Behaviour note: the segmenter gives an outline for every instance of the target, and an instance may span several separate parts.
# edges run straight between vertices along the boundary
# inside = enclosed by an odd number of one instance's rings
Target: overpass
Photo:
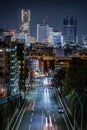
[[[76,57],[79,58],[83,59],[87,59],[87,56],[39,56],[35,55],[37,56],[33,55],[34,56],[27,56],[27,58],[35,58],[45,60],[51,61],[49,60],[62,61],[68,61],[68,62],[72,60],[72,58]]]
[[[87,56],[71,56],[73,57],[67,56],[55,56],[57,57],[53,56],[29,56],[26,58],[34,58],[45,61],[53,61],[55,65],[56,68],[61,67],[59,66],[64,67],[69,67],[69,63],[72,59],[73,58],[75,57],[83,59],[87,59]]]
[[[55,60],[64,61],[68,61],[72,60],[72,57],[68,56],[69,57],[63,56],[58,56],[60,57],[56,56],[27,56],[27,58],[35,58],[45,60],[51,61],[49,60],[53,60],[57,61]]]

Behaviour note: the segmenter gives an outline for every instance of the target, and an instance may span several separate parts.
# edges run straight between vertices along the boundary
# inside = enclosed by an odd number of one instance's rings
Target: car
[[[64,113],[65,112],[63,106],[59,106],[58,109],[58,113]]]

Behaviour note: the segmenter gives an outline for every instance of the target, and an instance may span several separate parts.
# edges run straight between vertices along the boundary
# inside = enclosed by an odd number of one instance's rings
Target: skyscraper
[[[61,45],[62,47],[63,43],[63,38],[62,33],[58,31],[54,31],[53,34],[53,39],[54,45],[58,46],[59,45],[60,46]]]
[[[22,9],[21,11],[21,15],[20,28],[20,32],[18,37],[20,38],[18,39],[21,39],[25,41],[25,44],[26,46],[30,46],[30,38],[29,40],[30,32],[30,10],[28,10]]]
[[[30,34],[30,10],[28,10],[22,9],[21,12],[21,17],[20,28],[20,32],[26,34]]]
[[[64,18],[63,23],[63,32],[64,40],[65,44],[75,44],[76,43],[76,39],[77,27],[77,19],[75,19],[75,17],[71,14],[70,16],[66,16],[66,18]]]
[[[49,35],[48,32],[49,26],[46,24],[37,24],[37,42],[48,42]]]
[[[81,46],[85,48],[87,48],[87,35],[82,35],[81,38]]]
[[[49,43],[53,44],[53,28],[51,27],[49,27]]]

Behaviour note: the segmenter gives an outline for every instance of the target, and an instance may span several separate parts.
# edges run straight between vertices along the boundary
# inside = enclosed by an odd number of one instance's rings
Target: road
[[[24,114],[20,124],[18,130],[71,130],[71,129],[68,125],[66,118],[66,114],[64,113],[58,113],[58,107],[60,104],[60,102],[58,94],[54,88],[49,86],[49,85],[43,83],[43,79],[40,79],[37,84],[36,83],[32,85],[35,85],[27,94],[26,99],[27,97],[27,102]]]

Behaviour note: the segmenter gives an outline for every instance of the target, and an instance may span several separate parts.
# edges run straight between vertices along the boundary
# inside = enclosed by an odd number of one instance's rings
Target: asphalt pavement
[[[26,96],[27,100],[27,105],[26,103],[25,111],[23,117],[20,122],[22,122],[19,125],[17,130],[71,130],[71,129],[68,124],[67,121],[66,115],[64,111],[64,113],[59,113],[58,110],[58,106],[61,105],[60,98],[59,100],[59,96],[56,92],[55,88],[52,86],[48,85],[48,82],[44,83],[43,78],[42,79],[40,78],[41,79],[37,81],[39,82],[34,82],[33,87],[34,88],[28,91]]]

